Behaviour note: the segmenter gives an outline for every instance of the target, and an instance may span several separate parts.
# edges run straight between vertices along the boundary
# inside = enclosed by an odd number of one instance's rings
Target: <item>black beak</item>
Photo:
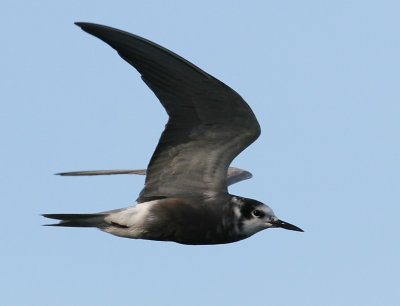
[[[303,230],[296,226],[291,224],[278,219],[278,220],[271,222],[272,223],[274,227],[285,228],[283,229],[291,230],[295,231],[304,232]]]

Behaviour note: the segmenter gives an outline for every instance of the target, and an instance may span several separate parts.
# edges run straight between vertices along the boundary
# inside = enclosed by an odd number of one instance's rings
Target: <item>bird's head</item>
[[[236,216],[238,220],[238,229],[240,233],[248,237],[262,230],[269,228],[278,227],[290,230],[303,232],[303,230],[289,223],[283,221],[277,218],[271,208],[265,204],[255,200],[241,197],[235,196],[231,198],[234,205],[234,211]]]

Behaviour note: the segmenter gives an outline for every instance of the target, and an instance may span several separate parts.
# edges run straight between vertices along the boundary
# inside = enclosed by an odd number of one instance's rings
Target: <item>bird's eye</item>
[[[253,216],[258,217],[260,217],[262,215],[261,211],[256,209],[257,210],[253,210],[252,212]]]

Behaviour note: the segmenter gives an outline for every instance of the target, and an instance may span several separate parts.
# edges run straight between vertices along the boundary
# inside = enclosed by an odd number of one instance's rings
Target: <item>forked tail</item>
[[[54,226],[77,227],[95,227],[102,228],[105,224],[104,219],[107,214],[43,214],[44,217],[52,219],[60,220],[60,222],[55,224],[47,224],[44,226]]]

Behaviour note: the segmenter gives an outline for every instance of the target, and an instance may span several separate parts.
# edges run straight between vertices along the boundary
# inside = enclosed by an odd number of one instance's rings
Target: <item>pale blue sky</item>
[[[399,281],[400,147],[399,142],[400,120],[400,3],[396,1],[44,1],[3,1],[0,5],[1,40],[0,107],[1,158],[0,199],[2,209],[0,299],[2,305],[327,305],[399,305]],[[279,217],[304,229],[305,233],[271,229],[236,244],[213,246],[186,246],[170,243],[122,239],[91,229],[40,227],[47,222],[40,213],[89,213],[132,205],[143,185],[143,177],[127,176],[75,178],[56,177],[53,173],[63,171],[146,167],[167,118],[157,99],[141,80],[138,73],[126,63],[107,45],[73,25],[74,21],[95,22],[119,28],[148,38],[174,51],[235,89],[253,109],[262,127],[261,137],[234,161],[233,165],[251,170],[254,179],[232,186],[231,193],[257,199],[270,205]]]

